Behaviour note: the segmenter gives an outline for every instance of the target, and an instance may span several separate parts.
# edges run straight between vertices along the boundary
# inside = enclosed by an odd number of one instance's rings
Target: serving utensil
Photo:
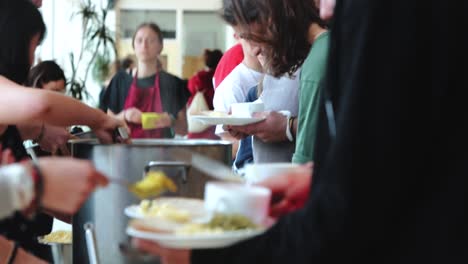
[[[234,172],[231,168],[220,162],[200,154],[191,151],[179,149],[172,149],[170,152],[173,157],[178,160],[190,161],[191,166],[208,175],[216,179],[223,181],[228,181],[240,183],[244,183],[245,179],[240,175]]]

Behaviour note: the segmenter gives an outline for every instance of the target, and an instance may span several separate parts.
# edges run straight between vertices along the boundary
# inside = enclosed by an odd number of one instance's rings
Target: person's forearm
[[[2,236],[0,236],[0,263],[9,263],[11,257],[14,264],[31,263],[38,264],[47,263],[42,260],[28,253],[24,250],[22,248],[18,248],[15,255],[13,256],[12,257],[14,246],[14,242],[8,240]]]
[[[9,241],[5,238],[2,236],[0,236],[0,263],[7,263],[14,246],[13,242]]]
[[[98,109],[93,108],[86,105],[75,99],[52,92],[48,92],[47,94],[42,94],[43,105],[47,106],[45,110],[38,118],[51,125],[60,126],[81,125],[85,125],[91,127],[99,127],[107,118],[106,114]]]
[[[0,124],[18,124],[43,121],[52,125],[62,126],[77,125],[84,125],[94,127],[99,125],[105,118],[105,113],[97,109],[92,108],[72,98],[53,92],[43,90],[26,88],[16,84],[1,76],[0,77],[0,91],[2,95],[0,98]]]

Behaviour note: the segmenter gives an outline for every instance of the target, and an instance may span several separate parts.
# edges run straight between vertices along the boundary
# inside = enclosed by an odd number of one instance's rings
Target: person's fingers
[[[63,145],[59,146],[60,151],[63,156],[70,156],[70,153],[68,149],[67,145]]]
[[[238,133],[238,134],[235,138],[239,140],[241,140],[247,137],[247,135],[243,133]]]
[[[303,163],[303,167],[307,168],[308,169],[313,169],[314,165],[314,163],[312,162],[308,162],[304,164]]]
[[[257,127],[255,123],[254,125],[236,126],[232,126],[232,129],[238,132],[248,135],[256,135],[259,129]]]
[[[6,164],[10,164],[15,162],[15,157],[14,159],[13,153],[11,149],[6,149],[6,150],[2,152],[2,157],[1,164],[5,165]]]
[[[280,175],[276,176],[270,177],[263,181],[256,184],[267,188],[271,190],[273,193],[282,192],[287,189],[289,185],[289,181],[288,177],[285,177],[285,175]]]
[[[98,130],[100,131],[95,131],[96,135],[100,140],[102,143],[107,144],[113,143],[113,141],[112,132],[105,130]]]
[[[109,179],[104,175],[98,172],[95,173],[95,178],[97,186],[104,186],[108,185],[109,181]]]
[[[57,154],[57,146],[55,145],[54,144],[51,148],[51,155],[54,156]]]
[[[107,113],[108,115],[114,117],[117,115],[112,111],[109,109],[108,108]]]
[[[285,199],[280,202],[271,206],[270,208],[270,212],[269,213],[271,217],[280,217],[289,212],[290,206],[289,201]]]
[[[132,240],[132,245],[137,248],[143,251],[152,255],[159,256],[161,256],[163,252],[163,250],[158,244],[148,241],[140,239],[134,238]]]
[[[81,139],[79,137],[74,135],[70,135],[70,138],[68,138],[72,140],[75,139]]]
[[[267,112],[254,112],[253,114],[252,112],[252,117],[257,118],[265,118],[267,117],[269,113]]]

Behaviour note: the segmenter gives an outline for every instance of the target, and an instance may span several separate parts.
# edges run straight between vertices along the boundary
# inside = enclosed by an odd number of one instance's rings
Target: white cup
[[[256,112],[260,112],[264,111],[264,103],[260,102],[246,102],[244,103],[237,103],[231,104],[231,110],[232,116],[241,117],[252,117],[252,114]]]
[[[271,177],[283,174],[290,173],[294,172],[301,168],[301,166],[297,164],[291,163],[262,163],[258,164],[247,164],[245,167],[245,178],[247,183],[255,183],[260,182],[270,177]]]
[[[205,186],[204,203],[206,211],[230,214],[240,214],[247,217],[255,223],[259,225],[264,225],[268,215],[271,196],[271,191],[265,187],[257,186],[251,186],[242,184],[222,182],[208,182]]]

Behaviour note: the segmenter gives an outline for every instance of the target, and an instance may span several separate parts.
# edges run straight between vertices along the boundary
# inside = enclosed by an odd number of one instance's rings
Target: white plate
[[[195,119],[204,123],[207,125],[228,125],[241,126],[256,123],[261,121],[265,119],[264,117],[236,117],[232,116],[220,117],[213,116],[199,115],[192,115],[191,118]]]
[[[189,212],[192,219],[207,218],[207,213],[204,208],[204,204],[203,200],[196,199],[182,198],[167,198],[160,198],[153,200],[163,204],[168,204],[175,208],[182,210],[185,210]],[[125,208],[124,212],[128,217],[136,219],[141,219],[154,218],[151,216],[145,215],[140,209],[140,205],[132,205]]]
[[[154,241],[165,247],[177,249],[210,249],[227,247],[236,243],[253,237],[262,234],[266,229],[245,230],[233,231],[215,234],[199,234],[185,235],[167,234],[144,231],[137,230],[132,227],[127,227],[127,234],[133,237]]]

